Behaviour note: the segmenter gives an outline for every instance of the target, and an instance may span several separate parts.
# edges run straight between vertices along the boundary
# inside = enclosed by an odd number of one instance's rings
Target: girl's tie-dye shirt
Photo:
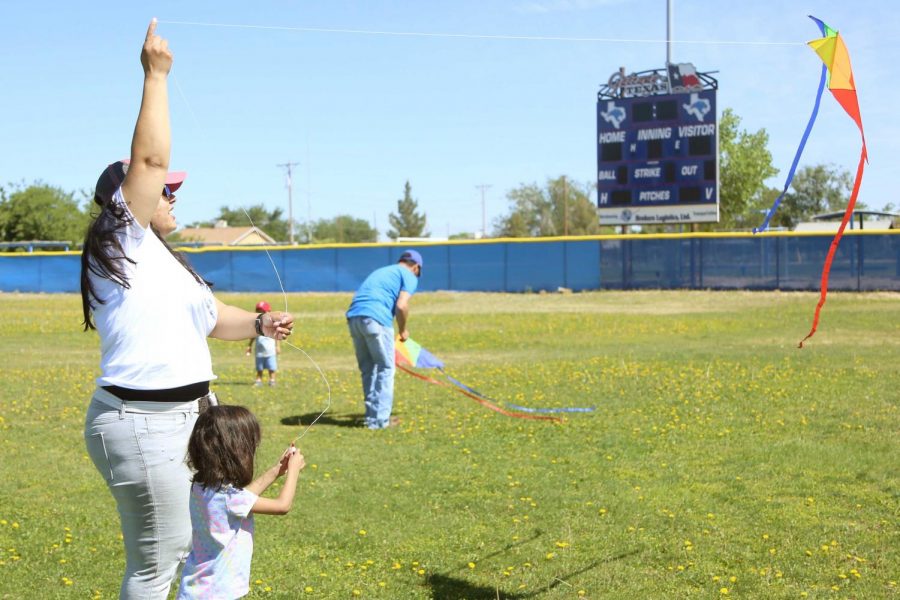
[[[228,485],[217,490],[194,483],[191,488],[190,509],[192,528],[192,548],[183,569],[177,600],[229,599],[242,597],[249,592],[250,569],[253,547],[254,520],[251,510],[259,496],[249,491]]]

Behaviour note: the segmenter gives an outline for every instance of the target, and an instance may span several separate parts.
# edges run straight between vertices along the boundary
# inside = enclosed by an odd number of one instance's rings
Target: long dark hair
[[[106,302],[97,296],[90,274],[109,280],[126,289],[130,288],[123,262],[137,263],[125,254],[116,234],[134,220],[124,204],[112,201],[112,197],[124,179],[126,168],[121,160],[108,166],[99,177],[95,190],[94,201],[101,208],[88,227],[81,256],[81,267],[80,284],[82,300],[84,330],[96,329],[91,313],[95,304],[102,304]],[[156,230],[151,227],[154,233],[170,253],[193,277],[197,282],[211,287],[212,283],[201,277],[192,267],[182,254],[175,251]]]
[[[254,473],[254,456],[262,438],[259,424],[254,415],[245,407],[233,405],[211,406],[198,417],[188,444],[188,464],[195,472],[192,481],[208,488],[217,489],[229,484],[239,488],[245,487],[252,482]]]

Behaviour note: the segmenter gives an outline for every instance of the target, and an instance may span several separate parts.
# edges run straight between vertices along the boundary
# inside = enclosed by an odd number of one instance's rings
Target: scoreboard
[[[716,90],[694,88],[694,91],[633,97],[614,97],[599,95],[597,106],[597,127],[598,139],[597,170],[598,211],[601,225],[629,225],[704,222],[718,222],[718,150]]]

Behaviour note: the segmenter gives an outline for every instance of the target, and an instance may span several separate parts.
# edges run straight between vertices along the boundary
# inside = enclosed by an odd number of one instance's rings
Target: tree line
[[[725,109],[719,121],[719,157],[720,222],[699,225],[702,230],[746,230],[758,225],[781,190],[766,185],[766,181],[778,174],[768,148],[769,136],[765,129],[751,132],[741,128],[741,119],[730,109]],[[582,182],[563,175],[542,183],[523,184],[507,192],[508,212],[494,221],[492,235],[502,237],[578,236],[604,233],[598,222],[594,181]],[[40,240],[69,242],[74,246],[81,242],[95,206],[92,192],[71,192],[39,181],[28,186],[23,183],[0,186],[0,240],[7,242]],[[852,179],[848,171],[834,165],[819,164],[799,168],[770,226],[792,228],[817,213],[842,210],[847,207]],[[378,231],[367,221],[344,213],[333,217],[293,225],[299,243],[356,243],[377,241]],[[232,226],[248,226],[251,222],[279,242],[290,238],[290,224],[279,207],[271,210],[260,204],[243,208],[222,206],[214,219],[190,224],[194,227],[209,227],[222,219]],[[388,237],[392,239],[429,237],[426,215],[413,197],[410,182],[406,180],[403,193],[389,219]],[[177,231],[171,241],[190,242]],[[453,237],[474,237],[468,233]]]

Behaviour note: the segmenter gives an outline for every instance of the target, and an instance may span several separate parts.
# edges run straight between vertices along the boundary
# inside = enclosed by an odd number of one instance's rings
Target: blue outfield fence
[[[279,291],[277,272],[288,292],[353,292],[369,272],[378,267],[396,262],[404,249],[412,246],[421,252],[425,264],[419,290],[515,292],[567,289],[575,290],[684,289],[819,290],[822,265],[834,235],[769,233],[765,234],[681,234],[600,236],[578,238],[510,239],[399,245],[386,244],[273,247],[267,253],[261,248],[189,249],[184,252],[200,274],[214,283],[216,291]],[[900,232],[847,232],[841,242],[832,266],[828,289],[852,291],[886,290],[900,291]],[[0,253],[0,292],[79,292],[80,253],[74,252]]]

